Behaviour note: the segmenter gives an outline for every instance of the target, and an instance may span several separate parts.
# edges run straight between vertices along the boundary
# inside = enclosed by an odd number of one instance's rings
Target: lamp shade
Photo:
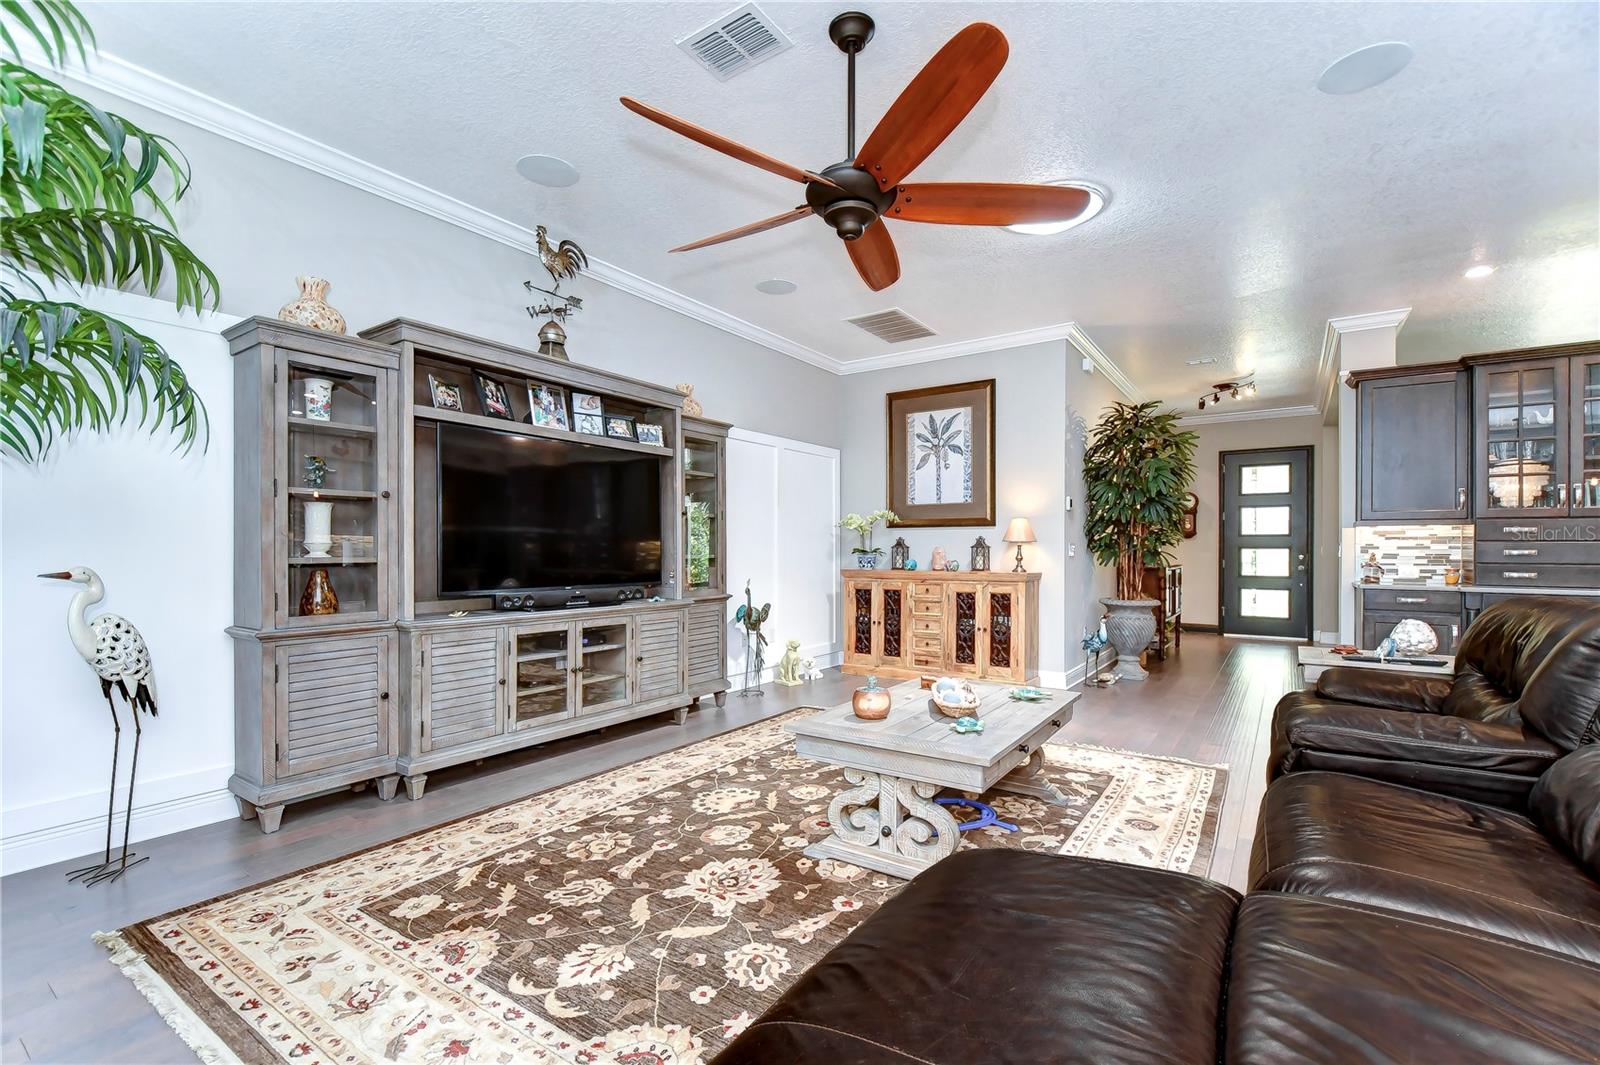
[[[1004,538],[1005,542],[1022,544],[1037,542],[1029,519],[1020,517],[1010,519]]]

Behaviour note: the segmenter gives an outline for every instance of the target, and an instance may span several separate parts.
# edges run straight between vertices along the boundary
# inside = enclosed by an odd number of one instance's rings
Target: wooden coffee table
[[[943,787],[976,793],[998,790],[1059,802],[1063,798],[1042,775],[1043,745],[1070,721],[1079,692],[1051,689],[1043,702],[1011,700],[1009,686],[973,685],[981,700],[977,715],[986,724],[983,733],[959,734],[950,729],[954,720],[933,710],[928,693],[914,680],[891,687],[892,709],[884,721],[857,719],[849,702],[784,726],[794,735],[798,754],[841,767],[847,785],[829,804],[828,817],[833,834],[805,850],[807,856],[840,860],[909,879],[955,851],[958,843],[958,822],[934,797]]]

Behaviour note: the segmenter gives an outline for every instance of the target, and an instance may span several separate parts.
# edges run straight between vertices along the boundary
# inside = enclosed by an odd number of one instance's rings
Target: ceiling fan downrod
[[[875,28],[874,20],[863,12],[852,11],[840,14],[833,19],[829,27],[829,37],[847,56],[847,144],[846,159],[853,159],[856,154],[855,119],[856,107],[856,56],[872,38]]]

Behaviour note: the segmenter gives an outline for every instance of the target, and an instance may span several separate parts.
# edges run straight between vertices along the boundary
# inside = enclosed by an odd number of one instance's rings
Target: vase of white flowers
[[[856,513],[847,514],[839,523],[839,527],[857,533],[860,543],[852,549],[857,569],[875,569],[878,558],[882,555],[884,549],[873,546],[871,542],[873,529],[880,523],[898,521],[895,514],[888,510],[878,510],[864,516]]]

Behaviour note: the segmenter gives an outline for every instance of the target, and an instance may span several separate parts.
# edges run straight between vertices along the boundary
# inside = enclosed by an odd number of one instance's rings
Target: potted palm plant
[[[178,307],[197,311],[217,306],[217,277],[177,236],[175,208],[190,185],[188,163],[170,141],[77,96],[24,63],[19,41],[31,43],[49,67],[83,60],[95,41],[87,20],[68,0],[18,2],[0,2],[0,109],[3,113],[3,158],[0,162],[0,421],[0,456],[25,463],[40,462],[56,440],[81,430],[104,431],[127,419],[171,432],[181,447],[206,439],[205,408],[182,369],[155,339],[91,305],[54,298],[40,280],[62,287],[138,288],[170,295]]]
[[[857,569],[875,569],[878,557],[884,552],[882,548],[871,546],[872,530],[881,522],[899,520],[892,511],[881,509],[866,515],[854,513],[848,514],[838,523],[840,527],[857,533],[860,539],[859,545],[851,549],[854,555]]]
[[[1095,427],[1083,458],[1087,499],[1086,532],[1089,549],[1098,563],[1116,567],[1116,595],[1099,600],[1107,609],[1106,632],[1118,655],[1114,673],[1119,679],[1140,680],[1147,676],[1138,658],[1155,633],[1154,600],[1143,596],[1144,568],[1167,564],[1166,550],[1181,541],[1184,497],[1194,476],[1195,432],[1178,429],[1179,415],[1173,411],[1161,412],[1159,402],[1116,404],[1106,410]]]

